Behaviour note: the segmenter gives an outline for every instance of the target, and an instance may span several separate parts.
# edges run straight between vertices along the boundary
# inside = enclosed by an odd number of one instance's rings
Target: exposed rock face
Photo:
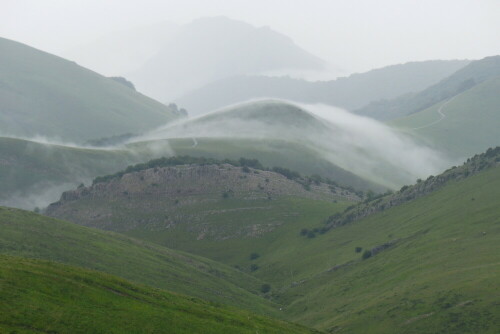
[[[258,211],[273,210],[268,203],[274,200],[289,197],[294,197],[328,201],[343,200],[360,200],[356,195],[342,188],[319,182],[305,186],[299,181],[291,180],[278,173],[224,164],[210,164],[208,165],[187,165],[152,168],[125,174],[107,181],[63,193],[59,201],[50,205],[46,211],[47,215],[72,221],[83,225],[119,231],[124,231],[142,228],[149,230],[160,231],[174,227],[179,224],[188,224],[191,231],[197,234],[199,239],[217,235],[219,239],[235,237],[255,237],[273,230],[284,221],[262,222],[256,219],[255,224],[241,226],[228,232],[226,228],[218,227],[205,223],[212,215],[227,214],[251,215]],[[293,212],[283,212],[282,217],[296,214]]]

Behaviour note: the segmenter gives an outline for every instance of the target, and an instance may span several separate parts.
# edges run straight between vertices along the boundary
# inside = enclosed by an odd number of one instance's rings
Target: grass
[[[147,97],[123,85],[77,65],[77,64],[16,42],[0,38],[0,47],[3,51],[0,55],[0,98],[2,111],[0,115],[0,130],[4,133],[15,136],[29,136],[40,135],[75,142],[83,142],[87,140],[132,132],[139,133],[152,129],[177,117],[174,112],[162,104]]]
[[[486,81],[464,92],[445,105],[442,110],[446,117],[441,121],[428,127],[415,129],[439,120],[440,116],[437,112],[444,102],[439,103],[422,111],[391,122],[391,125],[411,134],[417,138],[429,144],[456,159],[463,159],[485,150],[489,147],[498,145],[500,141],[500,133],[497,128],[500,123],[498,108],[500,101],[498,94],[500,87],[500,78],[497,77]]]
[[[0,331],[4,333],[179,333],[312,333],[310,329],[216,304],[132,283],[110,275],[51,262],[0,255]]]
[[[114,233],[88,228],[21,210],[0,207],[0,253],[31,258],[43,259],[97,270],[119,276],[137,282],[221,303],[229,304],[261,313],[276,314],[279,307],[260,296],[260,287],[264,282],[231,268],[204,258],[169,249]]]
[[[497,202],[500,197],[500,168],[496,167],[461,181],[455,181],[443,188],[427,196],[335,229],[315,239],[311,247],[300,247],[300,251],[288,254],[289,262],[301,266],[294,259],[305,258],[309,264],[308,275],[297,277],[299,284],[284,286],[278,300],[289,307],[284,310],[288,316],[302,323],[333,332],[348,333],[496,333],[500,325],[500,305],[498,301],[498,287],[500,283],[500,209]],[[354,252],[357,246],[370,249],[393,240],[395,245],[363,261],[361,253]],[[337,267],[329,271],[324,269],[327,260],[330,268]]]

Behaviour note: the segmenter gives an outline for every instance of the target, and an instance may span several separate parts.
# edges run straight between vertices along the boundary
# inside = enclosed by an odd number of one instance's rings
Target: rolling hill
[[[253,151],[247,153],[246,149],[235,149],[241,151],[237,157],[228,156],[224,158],[256,158],[266,165],[285,167],[296,170],[304,174],[319,174],[330,178],[343,185],[355,187],[359,189],[373,189],[379,191],[385,188],[396,189],[419,178],[425,177],[449,166],[449,161],[424,145],[417,145],[409,138],[379,122],[354,115],[342,110],[323,106],[302,105],[286,101],[276,100],[260,100],[235,105],[198,117],[170,124],[132,140],[133,142],[183,138],[191,140],[190,149],[185,146],[181,154],[193,155],[188,151],[197,151],[199,145],[207,139],[218,141],[218,146],[204,148],[207,157],[212,157],[210,151],[227,153],[227,146],[233,147],[242,142]],[[284,142],[286,147],[272,149],[268,145],[256,147],[255,142],[269,143]],[[269,157],[261,153],[272,150],[275,160],[281,155],[288,159],[269,162]],[[291,160],[288,154],[290,146],[303,155]],[[319,162],[324,165],[330,165],[328,174],[324,174],[316,166]],[[316,164],[311,164],[308,157],[315,157]],[[398,155],[393,153],[399,149]]]
[[[392,99],[404,94],[421,91],[445,78],[467,65],[470,61],[455,60],[451,61],[436,61],[414,62],[390,66],[329,81],[321,81],[313,82],[287,77],[273,77],[252,75],[234,76],[212,82],[175,99],[176,102],[189,110],[191,115],[200,115],[239,102],[257,98],[277,98],[306,103],[323,103],[351,110],[362,108],[371,102],[386,99]]]
[[[262,245],[294,228],[312,217],[326,217],[325,212],[342,208],[359,199],[357,195],[330,182],[326,183],[320,178],[305,178],[287,169],[276,168],[272,171],[262,170],[257,161],[243,159],[239,162],[215,162],[185,157],[154,160],[146,164],[137,165],[115,175],[96,178],[93,185],[64,193],[59,201],[50,205],[46,211],[47,215],[64,219],[80,224],[115,231],[150,240],[167,247],[196,253],[216,259],[227,254],[228,247],[236,241],[239,249],[248,249],[248,254],[234,259],[231,264],[240,265],[246,261],[256,245]]]
[[[417,113],[392,121],[391,125],[406,132],[421,141],[457,159],[463,159],[476,153],[481,152],[492,146],[500,145],[500,133],[497,128],[500,123],[500,114],[499,110],[500,100],[498,93],[500,89],[500,76],[484,81],[444,102],[439,103]]]
[[[18,209],[0,207],[0,254],[40,259],[96,270],[125,278],[131,281],[216,302],[235,306],[263,314],[276,315],[278,306],[261,297],[260,289],[263,282],[234,269],[207,259],[162,247],[118,234],[84,227]]]
[[[192,228],[178,234],[172,226],[170,244],[174,247],[189,247],[190,251],[203,254],[224,263],[234,265],[260,279],[270,283],[272,299],[280,303],[287,318],[329,332],[352,333],[418,333],[427,332],[494,333],[500,324],[499,307],[496,297],[500,276],[500,263],[498,243],[500,162],[500,147],[474,157],[464,164],[411,186],[405,186],[397,193],[365,200],[362,204],[346,208],[347,203],[339,203],[321,207],[320,202],[292,201],[284,206],[277,199],[275,205],[283,213],[303,212],[298,219],[292,219],[281,228],[254,238],[231,231],[231,226],[260,225],[266,217],[272,217],[272,213],[266,212],[265,216],[243,210],[235,210],[235,205],[242,209],[241,203],[220,195],[220,201],[228,204],[224,208],[212,203],[205,208],[215,216],[200,220],[218,228],[205,234]],[[78,197],[78,191],[64,195],[61,206],[67,205],[67,212],[82,212],[91,199],[103,201],[96,193],[97,189],[109,189],[108,203],[126,203],[129,208],[138,200],[130,190],[137,189],[141,174],[145,179],[155,176],[154,169],[110,178],[103,184],[97,183],[88,195]],[[151,232],[135,230],[125,232],[138,237],[161,243],[167,233],[157,229]],[[335,219],[348,216],[353,212],[359,214],[339,225],[326,216],[328,209]],[[149,185],[147,189],[170,189],[159,182],[157,186]],[[176,194],[175,186],[169,190]],[[130,201],[123,200],[130,195]],[[195,175],[203,175],[200,170]]]
[[[487,80],[495,78],[500,76],[500,56],[491,56],[480,60],[474,61],[437,83],[419,92],[411,93],[400,96],[394,99],[377,101],[355,111],[356,113],[377,119],[384,120],[392,120],[410,115],[445,101],[482,83]]]
[[[1,287],[0,294],[0,331],[8,333],[119,333],[234,333],[311,333],[315,331],[296,325],[207,302],[128,282],[122,279],[102,273],[45,261],[0,255],[0,266]]]
[[[38,136],[54,138],[68,142],[78,142],[132,132],[134,133],[146,131],[177,118],[176,113],[165,106],[113,80],[79,66],[75,63],[10,40],[0,38],[0,132],[1,136],[26,137],[32,138]]]

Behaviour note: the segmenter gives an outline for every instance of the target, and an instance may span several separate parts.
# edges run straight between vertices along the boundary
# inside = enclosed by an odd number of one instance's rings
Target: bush
[[[302,230],[301,228],[300,235],[302,236],[306,236],[308,233],[309,232],[308,229],[304,228]]]
[[[360,253],[362,251],[362,247],[358,247],[360,246],[356,247],[355,246],[355,251],[356,253]]]
[[[251,264],[250,267],[250,271],[253,272],[254,272],[259,269],[259,266],[255,264]]]
[[[367,259],[371,257],[372,255],[372,254],[371,250],[365,250],[365,251],[362,256],[362,259]]]
[[[271,288],[270,284],[263,284],[261,287],[260,291],[263,293],[267,293],[270,292]]]
[[[261,256],[257,253],[251,253],[250,256],[250,260],[254,260],[260,257]]]
[[[244,166],[242,168],[242,172],[246,173],[250,173],[252,171],[248,168],[250,167]]]
[[[310,231],[307,233],[307,237],[310,238],[315,238],[316,236],[316,234],[312,231]]]

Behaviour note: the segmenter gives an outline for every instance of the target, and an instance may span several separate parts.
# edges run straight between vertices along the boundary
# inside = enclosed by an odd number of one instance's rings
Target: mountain
[[[239,102],[257,98],[278,98],[307,103],[323,103],[351,110],[362,108],[371,102],[383,99],[392,99],[404,94],[421,91],[447,77],[468,64],[470,61],[460,60],[451,61],[436,61],[414,62],[386,67],[329,81],[322,81],[313,82],[287,77],[272,77],[251,75],[235,76],[217,80],[175,99],[177,103],[188,109],[192,115],[199,115]]]
[[[438,103],[424,110],[396,120],[392,121],[391,125],[411,135],[415,138],[457,159],[463,161],[466,157],[485,150],[500,143],[500,133],[497,128],[500,123],[500,114],[497,109],[500,104],[499,90],[500,91],[500,76],[484,81],[461,93],[443,102]]]
[[[43,136],[73,142],[83,142],[87,140],[133,132],[133,133],[146,131],[177,118],[177,114],[165,106],[113,80],[81,67],[74,63],[16,42],[0,38],[0,133],[4,136],[26,137]]]
[[[161,50],[138,70],[127,74],[137,86],[139,90],[161,101],[170,101],[173,97],[218,79],[243,74],[257,74],[265,71],[287,69],[319,70],[324,68],[323,61],[298,47],[289,38],[266,27],[257,28],[249,24],[223,17],[212,17],[199,19],[179,28],[175,35],[165,44]]]
[[[7,333],[32,333],[36,332],[57,333],[182,333],[311,333],[316,331],[292,324],[228,307],[132,283],[116,277],[98,272],[51,262],[0,255],[0,274],[2,281],[0,312],[0,331]]]
[[[262,282],[235,269],[203,258],[173,250],[121,235],[83,227],[23,210],[0,207],[0,227],[2,231],[0,238],[0,254],[47,260],[100,271],[125,278],[135,282],[220,303],[227,304],[269,315],[275,314],[278,306],[263,298],[260,291]]]
[[[161,22],[159,23],[137,27],[107,34],[97,39],[70,49],[61,54],[64,58],[73,60],[85,67],[104,75],[109,76],[123,75],[136,70],[159,52],[164,44],[169,41],[179,28],[179,26],[171,22]]]
[[[355,111],[359,114],[382,120],[391,120],[406,116],[423,110],[439,103],[447,100],[487,80],[500,76],[500,56],[492,56],[480,60],[474,61],[437,83],[419,92],[415,92],[400,96],[394,99],[377,101]]]

